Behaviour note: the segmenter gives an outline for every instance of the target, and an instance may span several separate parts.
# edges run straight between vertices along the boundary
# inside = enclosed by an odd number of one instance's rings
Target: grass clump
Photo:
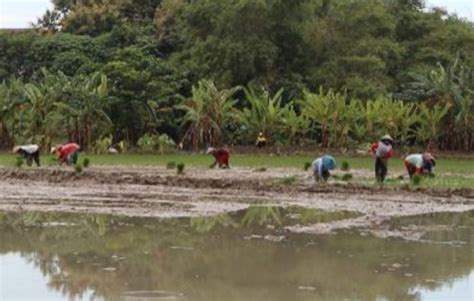
[[[80,164],[75,164],[74,167],[75,172],[78,174],[82,173],[83,169],[82,165]]]
[[[184,174],[185,164],[183,163],[179,163],[176,165],[177,171],[177,173],[180,174]]]
[[[90,159],[88,158],[84,158],[83,162],[83,166],[84,168],[88,168],[90,165]]]
[[[24,161],[22,157],[17,157],[16,160],[15,165],[17,168],[21,168],[24,164]]]
[[[413,176],[412,180],[412,184],[415,186],[419,186],[421,184],[421,180],[422,180],[421,176],[417,175],[416,175],[414,176]]]
[[[350,165],[348,161],[343,161],[341,164],[341,170],[344,171],[349,171],[350,169]]]
[[[259,168],[254,169],[254,172],[266,172],[267,170],[267,168],[263,167]]]
[[[304,170],[307,171],[311,168],[312,163],[310,162],[305,162],[304,166]]]
[[[347,182],[352,180],[353,179],[353,175],[351,173],[347,173],[342,176],[342,181],[346,181]]]
[[[168,163],[167,161],[166,168],[166,169],[170,170],[175,169],[177,165],[175,161],[169,161]]]

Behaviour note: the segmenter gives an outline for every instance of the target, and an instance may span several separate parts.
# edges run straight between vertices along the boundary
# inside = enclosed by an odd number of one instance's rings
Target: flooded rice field
[[[456,213],[442,213],[412,217],[403,217],[379,221],[370,232],[365,228],[345,230],[330,234],[314,234],[294,233],[291,228],[359,218],[358,212],[340,211],[331,212],[297,207],[252,206],[244,210],[203,217],[169,218],[164,219],[64,213],[14,212],[0,212],[0,300],[123,300],[127,301],[176,300],[218,301],[307,300],[474,300],[474,212]],[[413,233],[407,236],[384,238],[375,235],[377,228],[384,228],[386,232]]]

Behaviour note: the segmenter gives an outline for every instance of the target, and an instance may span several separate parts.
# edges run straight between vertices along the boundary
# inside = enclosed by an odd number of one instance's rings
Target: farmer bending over
[[[51,153],[55,153],[58,157],[61,166],[64,162],[68,165],[75,164],[77,163],[80,149],[79,145],[75,143],[68,143],[70,144],[60,145],[56,146],[51,149]]]
[[[12,149],[14,153],[19,155],[25,159],[28,166],[32,166],[33,160],[39,168],[40,164],[40,149],[38,145],[36,144],[32,144],[30,145],[16,146]]]
[[[429,153],[422,154],[412,154],[405,158],[405,164],[407,171],[411,179],[415,175],[427,175],[432,173],[432,169],[436,164],[434,157]]]
[[[266,146],[267,142],[267,140],[261,131],[258,136],[256,141],[256,145],[258,148],[262,148]]]
[[[330,170],[334,170],[336,167],[336,162],[335,158],[329,155],[326,155],[321,157],[314,160],[312,164],[313,174],[315,181],[318,182],[322,180],[326,182],[330,176]]]
[[[393,140],[390,135],[386,135],[381,138],[379,142],[372,144],[371,149],[376,158],[375,167],[375,175],[378,182],[383,183],[386,177],[388,170],[388,161],[393,155]]]
[[[215,161],[211,166],[211,168],[214,168],[217,164],[219,168],[230,168],[229,163],[230,153],[228,149],[224,148],[219,148],[217,149],[212,147],[208,147],[207,154],[210,154],[214,156],[215,160]]]

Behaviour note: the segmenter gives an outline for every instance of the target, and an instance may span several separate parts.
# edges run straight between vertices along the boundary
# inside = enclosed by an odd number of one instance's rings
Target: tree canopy
[[[20,32],[0,32],[0,80],[6,85],[14,80],[39,85],[43,81],[42,70],[80,80],[99,72],[109,80],[107,105],[101,108],[110,119],[114,140],[128,139],[133,145],[144,133],[165,133],[177,141],[183,139],[189,131],[189,113],[181,110],[202,84],[213,85],[223,93],[236,87],[259,87],[273,95],[281,90],[281,115],[300,115],[302,105],[299,99],[306,99],[306,91],[332,90],[342,93],[348,102],[352,97],[363,103],[383,97],[413,102],[442,105],[451,102],[446,124],[459,133],[463,133],[470,142],[440,141],[440,147],[471,149],[474,142],[472,130],[474,50],[474,24],[438,8],[427,10],[421,0],[219,0],[53,0],[54,10],[46,12],[34,25],[35,30]],[[243,89],[238,89],[230,103],[239,110],[252,110]],[[224,127],[233,131],[239,127],[239,118],[233,118]],[[232,143],[225,137],[233,137],[223,130],[221,143]],[[251,134],[263,129],[251,129]]]

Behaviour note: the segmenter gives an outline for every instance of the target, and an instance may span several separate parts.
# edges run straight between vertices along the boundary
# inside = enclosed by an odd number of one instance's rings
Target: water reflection
[[[320,211],[306,211],[300,208],[255,207],[232,215],[221,215],[210,218],[178,219],[161,220],[58,214],[25,213],[21,214],[0,213],[0,258],[20,258],[40,271],[47,283],[48,289],[59,293],[67,299],[142,300],[161,300],[165,297],[190,300],[334,300],[347,299],[370,300],[422,300],[431,292],[456,279],[464,279],[474,271],[474,240],[473,213],[466,214],[455,222],[464,225],[451,231],[457,240],[461,240],[465,244],[431,244],[379,239],[351,233],[323,236],[287,235],[287,239],[280,243],[242,239],[250,233],[280,233],[282,227],[291,223],[311,223],[350,217],[355,213],[324,213]],[[425,218],[418,218],[411,221],[402,220],[400,224],[431,223]],[[2,289],[7,290],[11,276],[3,272]],[[25,290],[35,297],[35,285],[25,282]],[[444,235],[443,240],[452,238]]]

